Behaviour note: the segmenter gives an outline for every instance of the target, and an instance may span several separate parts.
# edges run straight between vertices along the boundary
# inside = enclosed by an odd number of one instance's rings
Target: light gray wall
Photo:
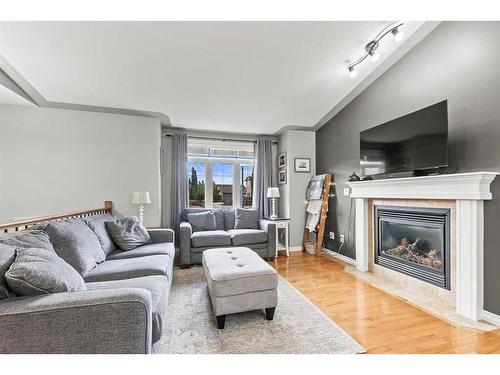
[[[329,172],[334,173],[337,184],[337,197],[332,199],[327,231],[339,232],[345,228],[350,208],[350,198],[342,196],[342,189],[347,178],[353,171],[359,172],[359,132],[411,112],[443,100],[448,100],[448,108],[451,168],[456,162],[462,172],[483,170],[500,171],[500,102],[499,98],[500,76],[500,54],[497,47],[500,36],[500,22],[444,22],[323,127],[316,133],[318,173]],[[485,309],[500,315],[500,252],[498,244],[498,233],[500,225],[500,179],[496,178],[492,186],[494,200],[485,203]],[[353,229],[349,231],[351,240],[342,253],[354,258],[354,238]],[[325,245],[332,250],[338,250],[338,243],[328,240]]]
[[[287,183],[280,185],[280,215],[286,217],[290,217],[290,246],[298,248],[302,246],[304,228],[305,224],[305,216],[306,202],[305,197],[306,191],[310,178],[315,175],[316,165],[316,148],[315,133],[310,131],[286,130],[280,137],[279,144],[279,154],[286,152],[287,156],[286,168],[287,172]],[[294,171],[294,158],[311,158],[311,173],[298,173]]]
[[[113,200],[116,214],[125,215],[137,215],[137,207],[130,203],[132,191],[150,191],[152,203],[145,208],[145,225],[156,226],[160,224],[160,193],[159,154],[161,129],[159,120],[150,118],[66,110],[0,105],[0,183],[2,190],[0,197],[0,221],[8,221],[16,217],[29,217],[101,207],[105,200]]]

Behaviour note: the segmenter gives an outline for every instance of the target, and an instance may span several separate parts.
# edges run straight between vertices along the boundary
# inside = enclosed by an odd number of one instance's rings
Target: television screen
[[[360,164],[362,176],[366,176],[400,172],[424,170],[448,166],[448,134],[447,101],[443,101],[369,129],[360,133]]]

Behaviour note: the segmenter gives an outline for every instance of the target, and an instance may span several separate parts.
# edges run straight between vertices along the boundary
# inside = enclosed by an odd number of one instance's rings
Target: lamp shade
[[[280,197],[280,195],[279,188],[275,187],[269,187],[267,193],[267,197],[270,198],[275,198]]]
[[[132,196],[132,203],[135,204],[151,204],[149,192],[134,192]]]

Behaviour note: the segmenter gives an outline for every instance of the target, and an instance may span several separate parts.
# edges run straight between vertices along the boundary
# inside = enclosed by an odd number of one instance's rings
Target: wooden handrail
[[[7,232],[11,230],[17,231],[27,229],[31,226],[42,223],[47,222],[69,218],[80,217],[84,217],[107,213],[112,214],[112,201],[105,201],[103,208],[92,209],[88,210],[71,212],[61,214],[44,216],[29,219],[10,222],[0,224],[0,231]]]

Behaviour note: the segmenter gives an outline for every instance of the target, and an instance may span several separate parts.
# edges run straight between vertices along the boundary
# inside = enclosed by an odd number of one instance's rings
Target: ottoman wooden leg
[[[224,329],[225,325],[225,321],[226,315],[220,315],[216,317],[217,319],[217,323],[218,329]]]
[[[274,315],[275,311],[276,308],[274,307],[272,308],[266,308],[265,310],[266,314],[266,318],[268,321],[273,320]]]

